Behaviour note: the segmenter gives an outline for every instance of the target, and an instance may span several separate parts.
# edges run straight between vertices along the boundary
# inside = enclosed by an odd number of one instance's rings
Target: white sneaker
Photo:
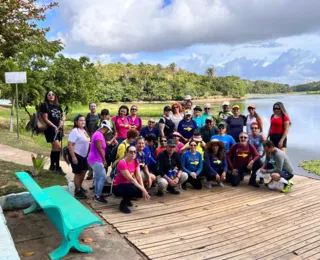
[[[207,183],[206,186],[209,190],[210,189],[212,188],[212,184],[211,183]]]
[[[224,186],[223,182],[219,182],[218,185],[218,186],[223,187],[224,187]]]

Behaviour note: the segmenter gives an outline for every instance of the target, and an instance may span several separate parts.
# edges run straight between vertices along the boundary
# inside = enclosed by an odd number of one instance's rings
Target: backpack
[[[32,136],[34,135],[38,135],[39,133],[43,133],[48,129],[48,125],[43,121],[41,117],[40,112],[36,112],[31,116],[30,120],[27,125],[26,128],[27,131],[31,131],[32,132]],[[48,111],[49,111],[49,108],[47,103],[44,103]]]
[[[70,164],[70,157],[71,157],[68,146],[65,146],[62,150],[62,155],[65,161],[69,166]]]
[[[113,164],[116,160],[117,152],[119,145],[122,145],[120,144],[124,143],[125,147],[126,150],[127,146],[125,141],[124,140],[123,142],[117,145],[112,148],[110,155],[110,162]]]

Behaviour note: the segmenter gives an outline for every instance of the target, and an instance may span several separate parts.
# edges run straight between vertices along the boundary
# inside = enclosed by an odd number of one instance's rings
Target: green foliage
[[[38,177],[44,170],[44,168],[48,161],[48,157],[39,154],[35,157],[32,153],[31,157],[32,159],[33,169],[31,175],[34,177]]]
[[[299,166],[303,168],[307,171],[311,173],[313,173],[320,176],[320,160],[313,160],[309,161],[304,161],[299,164]]]
[[[297,85],[291,88],[291,91],[297,92],[314,91],[320,91],[320,81],[316,82],[313,82],[305,84]]]

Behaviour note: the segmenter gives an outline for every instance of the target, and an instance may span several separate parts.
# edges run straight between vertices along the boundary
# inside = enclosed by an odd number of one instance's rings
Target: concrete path
[[[51,252],[58,247],[61,241],[61,237],[50,221],[42,211],[33,214],[23,215],[22,210],[17,211],[10,211],[5,213],[7,223],[16,247],[21,259],[47,259],[47,254]],[[64,259],[81,259],[96,260],[100,259],[113,260],[125,260],[129,259],[136,260],[144,260],[131,245],[114,229],[108,223],[104,222],[105,224],[103,227],[99,226],[92,227],[87,229],[81,234],[80,238],[91,238],[95,241],[89,244],[94,250],[92,254],[84,254],[74,251],[68,254]],[[13,162],[18,164],[32,166],[31,156],[31,152],[25,151],[5,145],[0,144],[0,159],[6,161]],[[62,169],[72,181],[74,176],[70,167],[63,161],[60,162]],[[31,251],[35,253],[32,257],[24,257],[20,254]],[[86,200],[81,200],[82,204],[92,211],[98,216],[88,204]],[[92,181],[85,180],[83,186],[88,189],[91,185]],[[88,191],[88,198],[93,198],[93,191]]]

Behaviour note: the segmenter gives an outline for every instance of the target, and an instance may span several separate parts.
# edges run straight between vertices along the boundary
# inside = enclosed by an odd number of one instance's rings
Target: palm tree
[[[177,67],[175,63],[172,63],[168,65],[168,67],[171,72],[173,76],[174,77]]]
[[[210,76],[210,79],[214,78],[216,71],[217,70],[213,67],[209,67],[208,69],[207,67],[206,73],[209,78]]]

